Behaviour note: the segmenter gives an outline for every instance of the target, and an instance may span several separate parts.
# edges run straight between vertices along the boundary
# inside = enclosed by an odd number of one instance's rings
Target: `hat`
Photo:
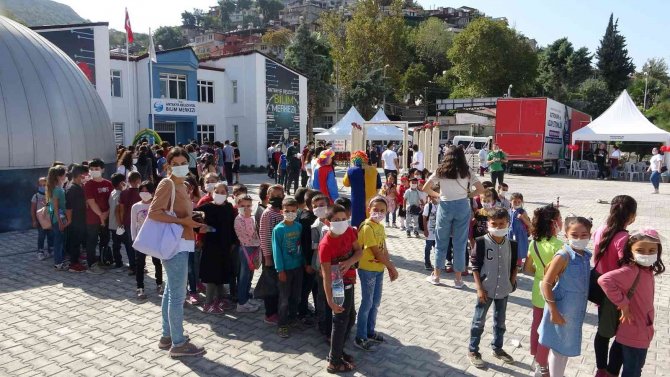
[[[317,159],[317,163],[320,165],[329,164],[332,159],[335,153],[331,150],[325,150],[320,153],[320,154]]]
[[[350,160],[352,165],[361,167],[363,164],[368,162],[368,158],[366,153],[363,151],[359,150],[359,151],[352,152]]]

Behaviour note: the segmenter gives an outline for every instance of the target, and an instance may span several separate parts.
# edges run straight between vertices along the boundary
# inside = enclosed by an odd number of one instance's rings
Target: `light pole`
[[[513,87],[513,86],[511,83],[508,88],[507,95],[508,98],[511,98],[511,91]]]
[[[644,72],[645,80],[644,101],[643,99],[643,110],[646,110],[647,95],[648,83],[648,72]]]
[[[386,74],[386,70],[389,66],[389,64],[386,64],[383,69],[383,79],[382,81],[384,85],[383,105],[382,109],[385,114],[386,96],[386,89],[385,84]]]

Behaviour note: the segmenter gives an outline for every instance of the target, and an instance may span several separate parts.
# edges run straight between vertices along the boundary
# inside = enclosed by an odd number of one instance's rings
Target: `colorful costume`
[[[335,176],[334,168],[332,164],[332,159],[334,156],[334,152],[330,150],[324,150],[319,156],[317,160],[317,166],[313,172],[313,185],[314,189],[320,191],[325,195],[329,197],[332,203],[339,197],[337,184]]]
[[[365,152],[361,151],[354,151],[351,157],[351,166],[347,171],[344,177],[343,182],[344,186],[351,187],[351,198],[352,226],[358,227],[367,217],[366,212],[369,200],[374,197],[381,186],[381,179],[375,167],[367,166],[368,158]]]

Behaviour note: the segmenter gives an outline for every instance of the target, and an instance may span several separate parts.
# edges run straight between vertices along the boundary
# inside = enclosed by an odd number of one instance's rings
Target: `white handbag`
[[[133,243],[133,248],[149,256],[164,260],[168,260],[172,258],[179,252],[178,248],[183,232],[183,226],[179,224],[159,222],[147,217],[140,229],[136,238]],[[171,203],[169,209],[166,213],[172,216],[176,217],[174,212],[175,190],[174,182],[168,178],[165,179],[171,182]]]

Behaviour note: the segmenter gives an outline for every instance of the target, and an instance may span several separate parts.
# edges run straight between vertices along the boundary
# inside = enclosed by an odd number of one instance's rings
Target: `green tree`
[[[580,86],[579,91],[579,96],[582,104],[581,109],[594,118],[594,119],[599,116],[611,105],[613,98],[609,91],[607,82],[601,79],[592,79],[594,78],[585,80]]]
[[[527,38],[508,27],[505,22],[482,18],[478,18],[472,22],[460,33],[455,37],[453,45],[448,52],[448,56],[453,65],[451,72],[460,81],[452,96],[499,96],[506,92],[509,85],[513,85],[513,93],[518,96],[526,95],[532,93],[537,72],[537,55],[533,50]]]
[[[232,0],[218,0],[219,12],[219,18],[220,26],[222,30],[231,30],[231,22],[230,17],[232,13],[236,10],[236,3]]]
[[[668,73],[668,66],[664,58],[651,58],[643,65],[642,72],[648,73],[649,77],[654,78],[662,82],[667,84],[670,80]]]
[[[185,11],[181,13],[182,23],[182,27],[189,28],[193,28],[197,27],[197,21],[196,16],[191,12]]]
[[[422,63],[412,63],[403,74],[401,82],[403,92],[410,96],[410,101],[411,101],[420,95],[424,93],[424,88],[426,88],[430,81],[430,77],[427,73],[425,67]]]
[[[561,102],[567,101],[571,93],[576,91],[579,85],[586,79],[591,76],[591,56],[587,48],[583,47],[575,51],[572,44],[567,38],[562,38],[557,40],[545,48],[539,55],[538,78],[538,82],[541,86],[544,93],[549,96]]]
[[[631,81],[629,86],[627,89],[634,102],[642,108],[644,104],[645,88],[647,92],[646,108],[648,109],[661,100],[661,95],[668,87],[667,83],[651,76],[647,77],[641,73],[636,73]]]
[[[447,55],[448,50],[452,45],[455,33],[449,31],[446,23],[439,19],[432,17],[425,21],[420,23],[418,27],[413,30],[409,31],[409,44],[414,49],[415,55],[417,60],[424,65],[429,75],[441,74],[441,72],[450,68],[450,64]]]
[[[610,94],[614,95],[618,95],[620,91],[624,89],[628,86],[629,76],[635,72],[635,67],[631,59],[628,55],[625,37],[618,32],[618,20],[614,21],[612,13],[604,36],[600,43],[600,47],[596,50],[597,62],[597,68],[600,75],[607,84]]]
[[[262,35],[262,42],[267,45],[271,47],[278,48],[286,48],[290,44],[294,34],[291,30],[284,28],[279,28],[281,29],[271,30]]]
[[[236,4],[238,12],[240,10],[246,10],[251,8],[252,4],[252,0],[237,0],[237,4]]]
[[[188,43],[181,33],[181,29],[178,27],[164,26],[160,26],[154,33],[153,37],[156,48],[159,46],[161,46],[163,50],[170,49],[181,47]]]
[[[257,5],[260,9],[265,21],[274,20],[278,19],[280,11],[285,7],[282,2],[278,0],[257,0]]]
[[[284,63],[288,66],[297,70],[304,74],[308,80],[308,109],[307,132],[311,136],[315,117],[330,100],[333,92],[329,79],[333,71],[333,63],[330,57],[328,47],[325,40],[321,39],[315,34],[310,32],[306,24],[302,23],[296,31],[295,35],[286,49]]]
[[[593,76],[592,59],[593,55],[589,51],[587,47],[582,47],[574,51],[567,61],[569,74],[567,80],[569,87],[573,89],[578,87],[585,80]]]

